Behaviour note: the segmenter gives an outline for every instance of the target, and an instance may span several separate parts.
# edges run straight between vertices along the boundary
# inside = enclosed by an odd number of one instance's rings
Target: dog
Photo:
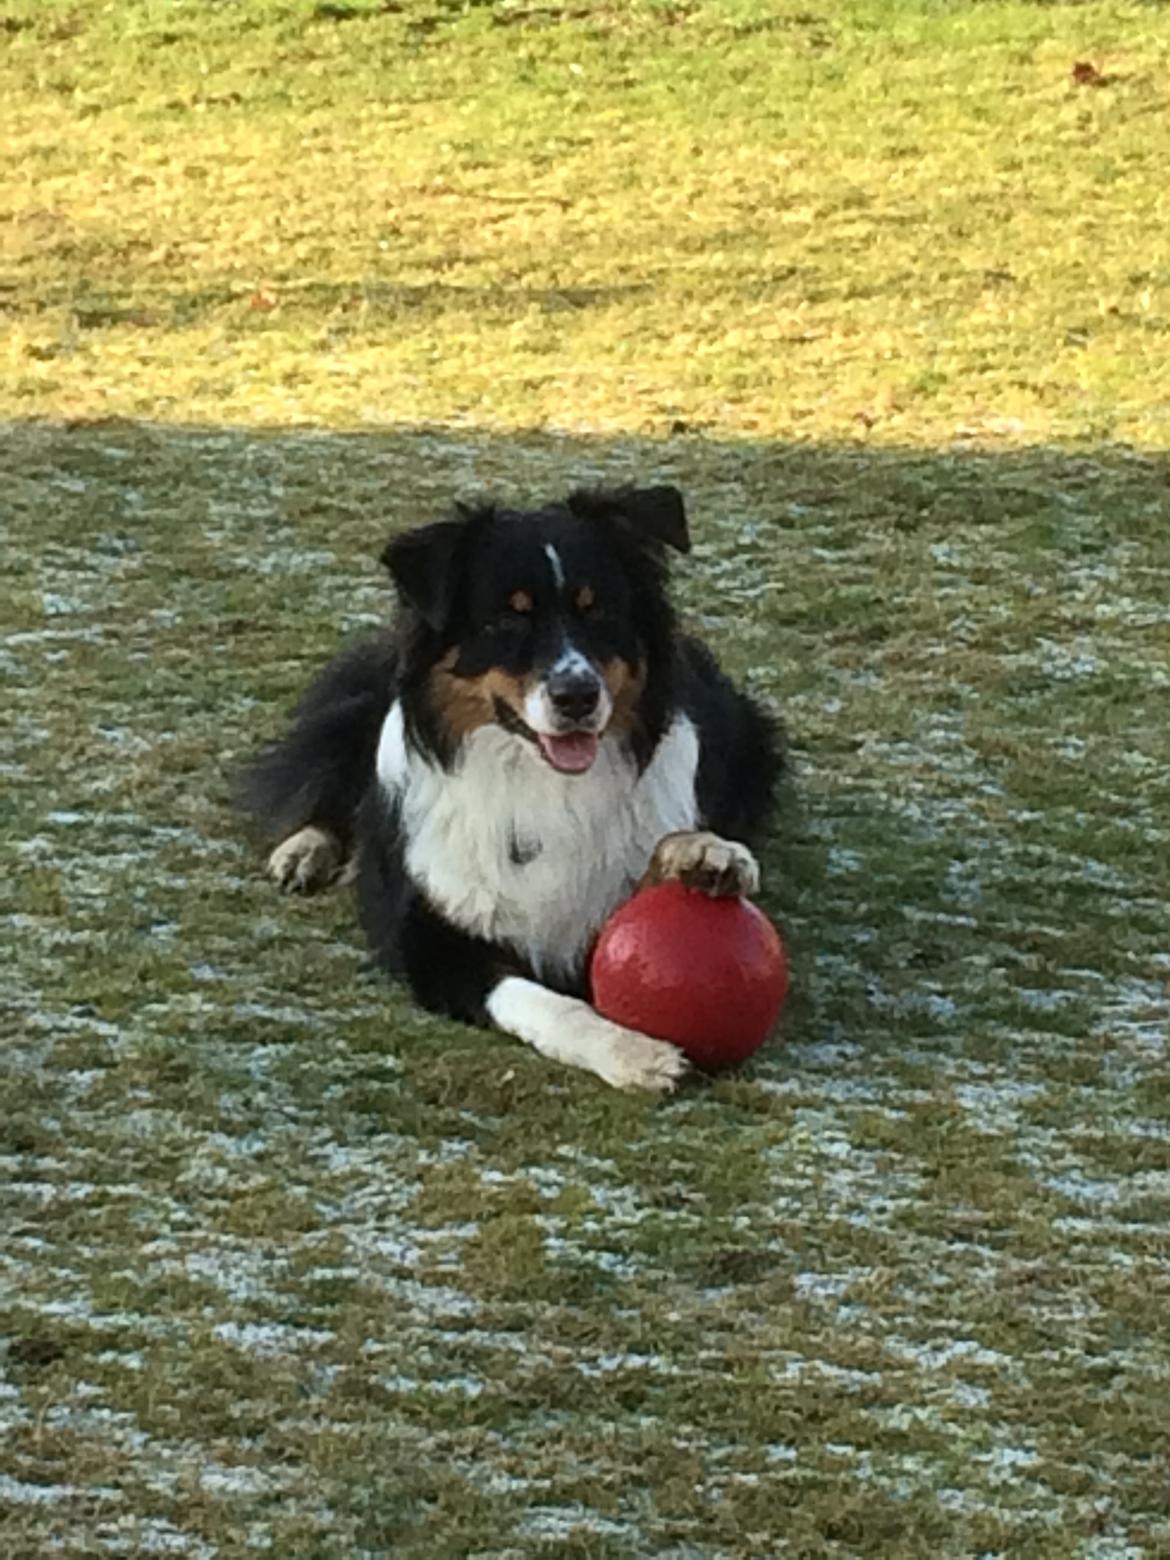
[[[673,486],[580,492],[535,510],[457,505],[450,518],[394,536],[382,553],[399,600],[392,627],[343,651],[309,688],[285,736],[258,756],[244,776],[240,800],[269,833],[269,874],[283,890],[313,891],[339,879],[355,879],[359,912],[374,958],[429,1010],[516,1036],[550,1059],[590,1071],[616,1087],[670,1091],[687,1068],[679,1049],[608,1021],[588,1004],[588,962],[597,933],[614,909],[644,882],[679,878],[713,895],[754,894],[760,881],[752,845],[768,819],[782,762],[779,721],[729,681],[704,643],[678,631],[668,592],[668,552],[690,548],[683,497]]]

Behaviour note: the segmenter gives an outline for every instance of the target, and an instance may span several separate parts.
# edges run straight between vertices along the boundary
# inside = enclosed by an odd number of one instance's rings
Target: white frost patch
[[[998,1446],[987,1453],[976,1455],[974,1460],[988,1465],[990,1483],[995,1484],[1011,1482],[1019,1469],[1034,1466],[1040,1459],[1036,1452],[1026,1447]]]
[[[115,1365],[128,1370],[138,1372],[146,1369],[146,1357],[139,1351],[121,1351],[112,1349],[103,1351],[96,1356],[96,1364]]]
[[[344,1233],[353,1254],[361,1258],[363,1269],[369,1274],[371,1261],[375,1258],[397,1267],[413,1268],[417,1266],[423,1254],[419,1242],[426,1232],[420,1231],[411,1232],[419,1239],[349,1225],[340,1227],[340,1233]],[[426,1237],[435,1240],[445,1240],[449,1233],[447,1227],[441,1227]]]
[[[335,1335],[332,1331],[290,1326],[286,1324],[225,1322],[212,1329],[216,1337],[260,1358],[273,1358],[332,1341]]]
[[[853,875],[862,871],[864,863],[859,853],[839,846],[830,846],[827,855],[827,869],[830,875],[837,876]]]
[[[248,1302],[273,1298],[271,1282],[286,1275],[288,1264],[284,1258],[265,1257],[248,1250],[223,1249],[188,1252],[180,1262],[160,1264],[159,1272],[176,1271],[185,1272],[187,1276],[211,1283],[235,1302]]]
[[[530,1478],[508,1474],[503,1472],[490,1472],[487,1477],[482,1479],[482,1487],[490,1493],[497,1494],[526,1493],[531,1490],[551,1488],[552,1480],[548,1478]],[[474,1468],[469,1470],[473,1476],[479,1471]]]
[[[370,1275],[371,1282],[378,1282],[388,1295],[392,1296],[401,1304],[406,1305],[428,1317],[459,1316],[477,1315],[481,1308],[479,1302],[453,1287],[427,1284],[395,1277],[377,1277]]]
[[[983,1130],[1010,1131],[1018,1125],[1020,1107],[1046,1092],[1045,1085],[1022,1083],[1010,1078],[1000,1078],[995,1081],[976,1081],[954,1085],[954,1096],[958,1103],[975,1118],[973,1125]]]
[[[890,993],[876,976],[870,974],[865,983],[866,996],[872,1006],[881,1012],[887,1012],[896,1017],[924,1014],[941,1024],[951,1024],[959,1017],[960,1009],[952,997],[926,985],[896,994]]]
[[[481,1328],[457,1329],[433,1329],[430,1334],[436,1343],[449,1344],[457,1348],[476,1348],[507,1352],[522,1357],[522,1362],[533,1359],[531,1345],[525,1335]],[[366,1344],[365,1352],[376,1352],[385,1346]]]
[[[297,548],[290,537],[289,545],[272,552],[258,555],[249,560],[248,569],[262,576],[303,575],[308,574],[327,574],[336,559],[332,552],[322,549]]]
[[[587,1377],[596,1377],[628,1369],[650,1369],[661,1375],[681,1375],[679,1368],[659,1355],[652,1354],[622,1353],[595,1357],[592,1361],[578,1361],[576,1367],[579,1373]]]
[[[582,1531],[597,1536],[630,1537],[635,1533],[630,1524],[605,1518],[580,1504],[560,1507],[531,1507],[516,1532],[526,1537],[545,1539],[564,1539]]]
[[[614,1251],[582,1246],[555,1236],[546,1236],[545,1249],[550,1255],[567,1257],[577,1262],[621,1278],[634,1278],[642,1269],[642,1265],[634,1259]]]
[[[795,1446],[785,1443],[772,1443],[764,1446],[765,1456],[769,1462],[787,1464],[797,1463],[799,1456],[798,1450]]]
[[[290,1006],[269,1004],[253,1001],[235,1002],[232,1007],[233,1016],[255,1018],[288,1026],[298,1026],[319,1032],[323,1025],[323,1020],[317,1014]],[[207,977],[199,977],[214,980],[226,978],[217,971],[212,971]]]
[[[917,1344],[905,1338],[890,1336],[885,1341],[886,1351],[901,1361],[913,1364],[926,1371],[934,1371],[957,1362],[1000,1368],[1012,1366],[1013,1362],[1009,1356],[987,1349],[970,1339],[958,1339],[938,1344]]]
[[[1096,652],[1098,647],[1091,641],[1082,638],[1070,645],[1042,638],[1037,641],[1036,651],[1019,659],[1038,667],[1056,681],[1075,681],[1093,677],[1103,670],[1104,663]],[[1004,657],[1005,662],[1017,657]]]
[[[98,627],[68,629],[58,628],[22,631],[0,636],[0,642],[10,646],[28,645],[59,640],[70,640],[92,643],[101,642],[104,634]]]
[[[1083,999],[1080,993],[1064,990],[1046,990],[1022,987],[1016,987],[1013,992],[1013,997],[1030,1010],[1041,1012],[1056,1012]]]
[[[67,616],[80,614],[89,610],[88,604],[80,600],[53,592],[42,591],[41,596],[42,611],[46,617]]]
[[[201,1467],[198,1474],[201,1487],[210,1494],[227,1497],[248,1496],[272,1493],[290,1482],[296,1476],[289,1470],[281,1470],[278,1478],[276,1470],[265,1470],[249,1465],[227,1466],[209,1463]]]
[[[945,1397],[957,1407],[984,1409],[991,1403],[991,1394],[988,1388],[976,1386],[966,1381],[958,1381],[951,1384],[945,1393]]]
[[[96,1541],[100,1548],[115,1555],[136,1554],[180,1554],[190,1556],[197,1560],[212,1560],[218,1551],[203,1541],[178,1529],[164,1519],[142,1519],[128,1514],[116,1524],[102,1524],[96,1530]]]
[[[484,1384],[474,1378],[465,1377],[432,1378],[423,1380],[403,1375],[379,1377],[380,1384],[388,1391],[407,1395],[425,1391],[431,1391],[443,1394],[455,1394],[468,1398],[477,1398],[484,1390]]]
[[[1123,1041],[1127,1050],[1143,1062],[1165,1059],[1170,1041],[1170,989],[1165,981],[1130,979],[1116,983],[1108,998],[1096,1004],[1100,1015],[1093,1029],[1093,1036]],[[1158,955],[1165,958],[1170,964],[1170,955]]]
[[[879,1373],[838,1366],[817,1358],[795,1356],[771,1367],[771,1374],[776,1379],[788,1382],[801,1382],[812,1376],[824,1379],[847,1391],[856,1392],[871,1389]]]
[[[937,1489],[935,1500],[945,1510],[985,1518],[992,1515],[1012,1527],[1029,1523],[1037,1523],[1050,1528],[1059,1520],[1059,1512],[1051,1507],[1015,1505],[1004,1507],[988,1499],[985,1493],[948,1486]],[[987,1560],[1000,1560],[1006,1551],[997,1551]],[[1086,1547],[1078,1552],[1086,1556],[1098,1552]],[[923,1487],[920,1481],[910,1489]]]
[[[807,1301],[826,1302],[839,1299],[859,1277],[864,1278],[871,1270],[865,1269],[858,1272],[832,1275],[808,1271],[796,1274],[793,1280],[793,1287],[796,1298]]]
[[[34,1484],[0,1473],[0,1502],[7,1501],[24,1505],[54,1505],[61,1501],[75,1498],[89,1500],[98,1499],[119,1501],[125,1498],[120,1490],[102,1486],[81,1487],[72,1485],[52,1484]]]
[[[1122,1185],[1112,1180],[1090,1178],[1077,1169],[1063,1175],[1040,1177],[1040,1184],[1075,1202],[1097,1208],[1114,1207],[1125,1200],[1132,1187]]]
[[[979,868],[975,862],[952,860],[948,866],[942,891],[948,899],[957,904],[968,907],[974,907],[980,904],[984,897]],[[973,918],[956,916],[955,921],[969,926],[976,924]]]

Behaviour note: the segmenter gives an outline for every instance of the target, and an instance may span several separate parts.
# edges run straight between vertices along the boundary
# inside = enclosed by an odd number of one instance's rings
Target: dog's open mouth
[[[576,731],[558,735],[542,733],[535,733],[539,749],[543,757],[553,768],[562,773],[579,774],[589,771],[597,757],[600,739],[596,732]]]
[[[510,705],[497,697],[495,704],[496,721],[507,730],[524,738],[535,746],[552,769],[565,774],[583,774],[591,768],[598,756],[601,734],[593,731],[579,730],[557,734],[535,732]]]

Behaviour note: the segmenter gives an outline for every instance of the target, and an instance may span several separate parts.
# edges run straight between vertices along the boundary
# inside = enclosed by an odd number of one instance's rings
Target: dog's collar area
[[[509,838],[509,858],[513,865],[521,868],[529,865],[539,857],[543,850],[543,844],[540,839],[518,834],[514,829]]]

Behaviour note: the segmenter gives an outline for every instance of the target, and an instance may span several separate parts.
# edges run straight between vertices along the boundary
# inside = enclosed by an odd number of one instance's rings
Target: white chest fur
[[[646,871],[655,844],[666,833],[696,827],[697,732],[688,717],[677,716],[642,775],[618,742],[604,739],[592,770],[580,776],[557,774],[526,741],[495,726],[483,727],[467,739],[455,768],[448,773],[416,752],[406,738],[401,710],[396,702],[383,725],[377,758],[379,782],[400,808],[407,871],[436,907],[460,928],[523,953],[537,976],[579,971],[595,932]]]

